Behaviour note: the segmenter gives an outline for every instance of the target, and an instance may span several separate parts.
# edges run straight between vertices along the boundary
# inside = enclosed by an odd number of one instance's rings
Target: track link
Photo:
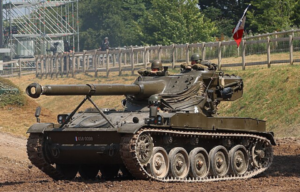
[[[64,175],[57,171],[55,167],[54,167],[49,163],[46,160],[44,151],[43,146],[44,139],[43,134],[35,134],[31,133],[28,139],[27,146],[27,152],[29,159],[33,165],[34,165],[46,174],[52,178],[56,180],[60,180],[65,179]]]
[[[265,171],[271,164],[273,160],[273,152],[270,141],[263,137],[252,134],[234,133],[214,133],[204,132],[182,131],[170,130],[156,129],[146,128],[139,131],[135,134],[129,134],[124,136],[121,141],[120,148],[120,154],[127,169],[135,178],[140,179],[151,179],[164,182],[206,182],[227,180],[244,179],[251,178]],[[261,142],[265,144],[270,147],[270,154],[267,154],[269,159],[268,164],[260,168],[256,168],[249,170],[244,174],[239,176],[235,175],[227,175],[222,177],[210,176],[203,178],[194,178],[188,177],[184,179],[180,179],[172,177],[158,178],[151,175],[138,160],[136,152],[136,147],[137,141],[139,137],[142,133],[159,134],[164,135],[168,134],[177,137],[184,137],[189,138],[194,137],[198,137],[202,139],[212,138],[216,139],[237,138],[250,139],[253,143],[257,143]]]

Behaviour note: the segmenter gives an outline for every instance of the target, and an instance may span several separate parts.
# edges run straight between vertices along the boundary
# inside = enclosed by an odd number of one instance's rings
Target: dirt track
[[[278,191],[300,191],[300,139],[277,139],[278,146],[274,147],[274,161],[270,168],[263,174],[248,180],[243,180],[203,183],[163,183],[151,181],[130,180],[116,181],[106,181],[102,180],[90,181],[84,181],[79,177],[72,181],[54,181],[36,168],[32,166],[27,158],[26,149],[26,138],[15,137],[5,133],[0,133],[0,191],[123,191],[209,191],[267,191],[271,192]]]

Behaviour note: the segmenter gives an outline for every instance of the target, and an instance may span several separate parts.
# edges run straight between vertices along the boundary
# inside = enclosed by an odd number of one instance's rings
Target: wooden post
[[[289,40],[290,54],[290,65],[293,65],[294,60],[293,59],[293,35],[289,35]]]
[[[147,58],[146,60],[147,54],[147,49],[145,45],[144,50],[143,54],[144,52],[143,57],[144,68],[146,69],[147,67]]]
[[[187,42],[186,47],[186,63],[189,63],[189,44]]]
[[[130,56],[131,62],[131,72],[133,76],[134,74],[134,55],[133,48],[131,45],[131,51],[130,55],[132,56]]]
[[[205,44],[203,41],[202,46],[202,60],[205,60],[206,55],[206,51]]]
[[[275,46],[277,49],[278,45],[278,41],[276,41],[275,42]],[[277,40],[278,36],[277,34],[275,36],[276,40]],[[276,31],[274,32],[278,33]]]
[[[72,56],[72,76],[74,79],[75,75],[75,55],[73,51]]]
[[[50,76],[52,79],[54,71],[53,64],[54,66],[53,57],[55,56],[51,55],[53,56],[49,56],[50,72]]]
[[[86,57],[85,59],[86,54],[86,50],[84,50],[82,58],[83,64],[83,72],[85,73],[87,68],[86,67]]]
[[[161,45],[159,45],[157,50],[158,52],[158,60],[161,61]]]
[[[118,53],[119,57],[118,55],[119,58],[118,60],[119,66],[119,76],[123,75],[122,74],[122,65],[121,67],[122,59],[122,51],[120,48]]]
[[[245,70],[245,59],[246,45],[246,40],[243,39],[242,42],[242,50],[243,48],[242,55],[242,70]]]
[[[147,57],[146,62],[147,63],[151,62],[150,61],[150,53],[149,46],[147,46],[147,56],[146,59]]]
[[[222,54],[221,45],[221,41],[219,41],[218,44],[218,68],[220,71],[222,67],[221,64]]]
[[[124,53],[124,65],[127,65],[127,53]]]
[[[113,53],[113,67],[115,67],[116,61],[116,55],[117,54]]]
[[[267,40],[267,60],[268,68],[272,67],[271,66],[271,58],[270,49],[271,51],[270,46],[270,38],[268,35]]]
[[[174,44],[172,44],[172,67],[174,70],[176,60],[175,51],[176,49]]]
[[[109,75],[109,61],[110,63],[109,56],[109,49],[106,49],[106,77],[110,76]]]
[[[44,58],[45,58],[45,69],[44,74],[45,72],[46,78],[47,78],[49,71],[49,66],[48,57],[46,54]]]
[[[58,61],[58,55],[56,52],[55,57],[55,76],[57,79],[59,71],[57,70],[59,70]]]
[[[19,77],[21,77],[21,71],[22,73],[21,64],[21,59],[18,60],[19,68]]]
[[[98,74],[96,62],[95,59],[96,61],[96,57],[97,51],[95,50],[93,55],[92,58],[92,59],[93,64],[95,75],[93,76],[98,77]],[[101,58],[104,59],[104,56]]]
[[[139,51],[137,51],[136,54],[136,64],[139,64]]]
[[[35,60],[36,70],[36,77],[38,77],[38,68],[39,64],[38,66],[38,61],[40,57],[40,54],[39,56],[35,56]]]
[[[61,77],[63,77],[64,71],[64,54],[61,54],[60,57],[60,64],[61,68],[60,71]]]
[[[69,54],[71,53],[67,53],[66,55],[66,59],[67,67],[66,65],[67,73],[67,78],[69,76],[70,70],[70,55]]]

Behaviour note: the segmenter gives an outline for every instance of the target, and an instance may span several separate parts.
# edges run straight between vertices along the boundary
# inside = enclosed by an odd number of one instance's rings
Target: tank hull
[[[252,164],[248,171],[240,175],[239,179],[252,177],[264,171],[271,164],[273,156],[271,145],[276,145],[272,133],[265,132],[265,121],[248,118],[236,118],[206,117],[200,114],[175,113],[173,114],[166,114],[164,119],[169,125],[155,125],[149,124],[128,122],[115,128],[87,128],[81,127],[71,128],[59,128],[59,124],[35,124],[28,131],[32,137],[40,137],[40,143],[32,144],[38,140],[29,138],[27,150],[29,157],[37,156],[38,151],[33,150],[39,144],[43,155],[43,162],[37,162],[36,159],[31,159],[32,163],[54,179],[69,179],[55,166],[74,166],[75,171],[81,167],[88,165],[100,171],[105,167],[113,167],[114,169],[125,168],[133,176],[138,179],[153,179],[161,181],[183,181],[188,182],[186,175],[183,180],[177,177],[170,179],[172,174],[170,170],[166,176],[160,178],[149,169],[156,150],[162,148],[169,157],[173,150],[182,149],[187,154],[191,154],[196,150],[200,148],[206,151],[207,154],[212,153],[218,146],[226,149],[228,169],[224,176],[217,180],[227,180],[235,175],[230,172],[229,153],[235,147],[241,146],[245,150],[245,154],[251,154],[247,159],[247,164]],[[217,173],[209,173],[204,177],[189,176],[196,182],[207,181],[213,181]],[[130,117],[137,116],[142,119],[147,113],[131,113]],[[256,153],[264,153],[266,157],[262,157],[256,161],[255,157]],[[110,113],[107,117],[112,117],[116,115],[123,116],[123,113]],[[53,171],[48,171],[44,168],[45,164],[56,173],[53,176]],[[206,169],[211,170],[211,165]],[[264,165],[254,165],[259,163]],[[59,177],[56,175],[64,175]]]

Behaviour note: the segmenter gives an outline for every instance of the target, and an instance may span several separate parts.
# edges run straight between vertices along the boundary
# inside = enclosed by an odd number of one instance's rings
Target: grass
[[[219,111],[222,116],[228,116],[249,117],[267,120],[267,127],[269,131],[274,131],[278,137],[291,136],[300,137],[300,131],[296,130],[287,130],[291,127],[299,127],[300,120],[299,116],[300,108],[300,93],[299,95],[300,78],[298,73],[300,69],[299,65],[290,66],[292,65],[283,65],[281,66],[275,66],[269,69],[267,68],[258,70],[254,69],[245,70],[238,73],[244,80],[245,87],[244,90],[244,94],[242,98],[233,102],[222,103],[219,107]],[[231,73],[234,71],[224,71],[227,73]]]
[[[233,73],[242,77],[244,81],[244,94],[242,98],[233,102],[223,102],[218,106],[219,110],[219,116],[251,117],[266,120],[268,131],[273,131],[277,137],[299,137],[300,135],[300,78],[298,73],[300,70],[300,66],[296,64],[295,66],[287,65],[275,65],[270,68],[266,66],[252,66],[243,71],[239,68],[223,68],[225,73],[231,74]],[[36,121],[34,115],[35,108],[39,105],[42,106],[42,111],[41,122],[56,122],[56,115],[60,113],[70,113],[82,100],[84,96],[43,96],[34,100],[27,97],[27,104],[23,107],[17,107],[1,109],[1,118],[6,120],[0,124],[0,130],[10,132],[21,135],[26,135],[26,129]],[[117,72],[111,72],[109,78],[103,77],[93,77],[94,73],[86,74],[77,74],[75,78],[37,78],[33,75],[22,76],[21,78],[17,77],[9,78],[12,82],[23,90],[32,82],[36,82],[42,85],[51,84],[131,84],[137,77],[137,75],[131,75],[131,72],[124,72],[125,75],[119,76]],[[92,98],[97,105],[101,108],[113,108],[122,109],[121,101],[125,96],[93,96]],[[87,102],[81,109],[93,106]],[[177,73],[178,70],[170,69],[170,73]],[[284,57],[284,56],[278,53],[278,57]],[[261,56],[261,61],[266,56]],[[288,58],[287,54],[284,58]]]
[[[0,108],[2,108],[9,105],[22,106],[24,106],[26,102],[25,95],[24,97],[23,91],[9,80],[10,79],[5,79],[0,77],[0,90],[2,86],[5,89],[17,89],[18,91],[17,93],[16,91],[6,92],[0,95]]]

